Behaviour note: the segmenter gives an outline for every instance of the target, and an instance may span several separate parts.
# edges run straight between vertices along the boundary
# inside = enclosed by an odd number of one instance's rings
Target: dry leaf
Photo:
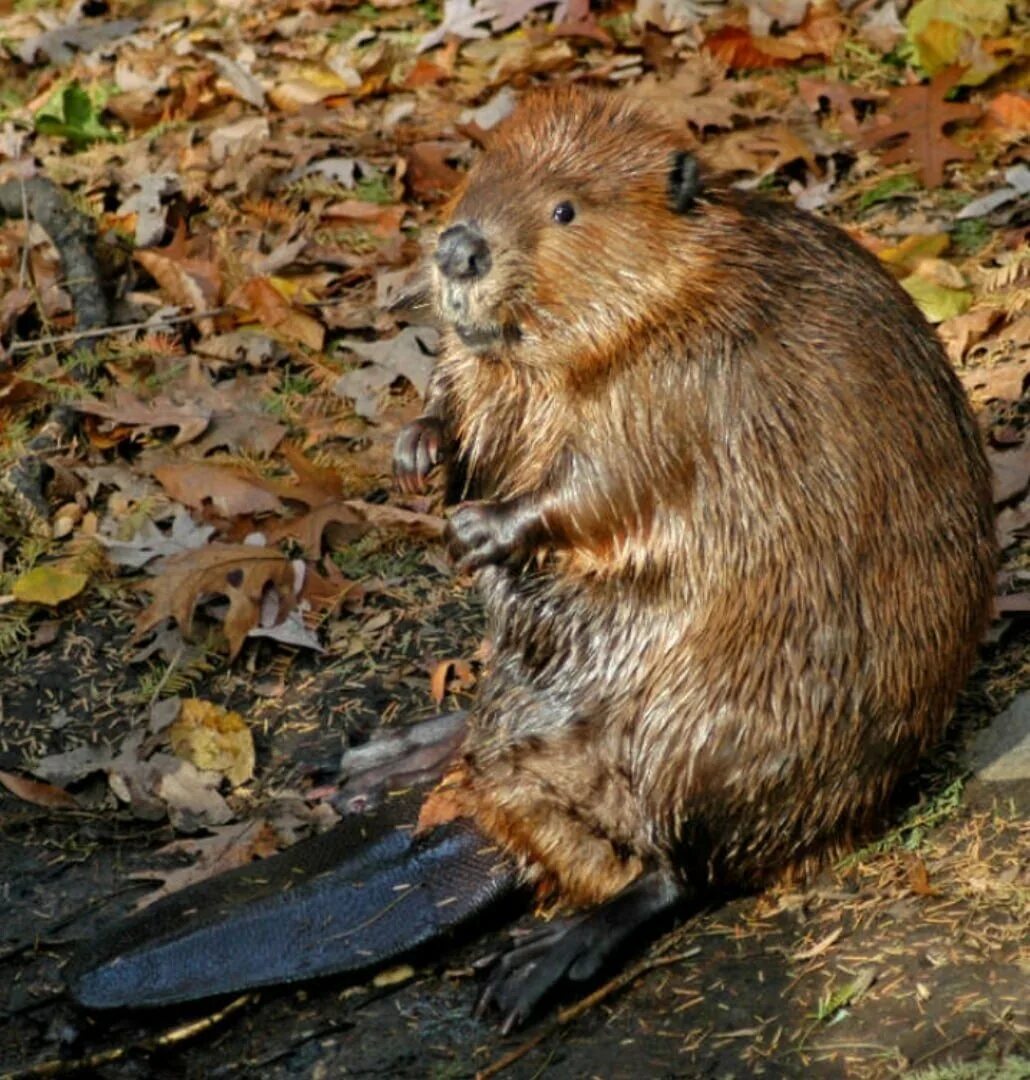
[[[153,474],[173,499],[199,511],[208,503],[220,516],[257,515],[283,512],[282,504],[261,478],[231,467],[199,463],[164,464],[153,469]]]
[[[36,781],[5,771],[0,771],[0,784],[17,797],[32,804],[43,807],[59,809],[76,809],[78,804],[75,798],[62,788],[44,782]]]
[[[947,102],[945,98],[958,82],[961,74],[960,69],[950,68],[937,75],[929,85],[904,86],[891,91],[888,113],[894,118],[878,117],[877,122],[863,129],[857,137],[861,145],[870,148],[877,147],[890,140],[900,141],[880,155],[881,166],[902,163],[916,163],[923,183],[929,188],[943,184],[945,163],[955,160],[968,160],[974,157],[973,151],[956,143],[947,136],[946,129],[957,122],[978,119],[983,112],[978,105]]]
[[[988,450],[988,457],[993,473],[993,487],[995,504],[1005,503],[1025,492],[1030,483],[1030,439],[1015,449],[1002,451]]]
[[[137,879],[162,881],[161,887],[141,900],[137,907],[143,908],[163,897],[185,887],[275,853],[280,847],[279,838],[274,828],[265,819],[213,827],[208,836],[178,840],[161,848],[156,855],[197,855],[197,861],[189,866],[170,870],[158,869],[135,872],[129,876]]]
[[[468,661],[460,659],[447,659],[438,661],[433,666],[430,673],[430,695],[437,706],[441,705],[445,695],[448,684],[453,680],[458,690],[467,690],[476,684],[476,677]]]
[[[211,702],[190,698],[183,701],[178,719],[167,729],[173,751],[176,755],[200,769],[224,774],[234,788],[253,777],[255,758],[253,736],[240,713],[227,710]]]
[[[55,606],[78,595],[88,584],[89,578],[87,574],[72,570],[65,570],[53,564],[36,567],[17,578],[12,585],[12,594],[19,602]]]
[[[282,339],[298,342],[314,352],[322,351],[325,329],[318,320],[295,307],[285,298],[272,280],[266,277],[259,277],[250,280],[233,292],[229,302],[244,309],[248,316]]]
[[[203,599],[213,595],[224,596],[230,601],[225,621],[225,631],[229,644],[231,660],[237,655],[248,632],[259,624],[264,595],[268,590],[276,597],[279,622],[292,610],[295,596],[296,573],[293,564],[279,550],[248,545],[212,544],[206,547],[166,558],[162,561],[158,575],[138,586],[152,594],[151,605],[137,617],[136,636],[142,636],[168,617],[174,619],[185,636],[189,636],[194,610]]]

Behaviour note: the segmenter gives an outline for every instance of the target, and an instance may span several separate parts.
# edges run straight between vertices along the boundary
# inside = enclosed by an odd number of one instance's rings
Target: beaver
[[[725,888],[752,888],[819,861],[874,825],[897,781],[941,734],[988,619],[994,561],[990,476],[974,419],[938,341],[907,295],[873,257],[836,227],[782,202],[737,190],[696,158],[684,132],[625,97],[571,87],[531,94],[497,132],[452,202],[432,257],[432,292],[445,334],[422,416],[398,436],[394,467],[403,490],[422,490],[439,464],[447,471],[448,546],[459,567],[474,574],[485,605],[493,655],[460,752],[422,806],[410,851],[384,860],[410,859],[439,911],[439,875],[481,859],[461,894],[491,902],[517,880],[532,887],[541,901],[586,912],[522,946],[500,965],[485,991],[512,1026],[562,983],[590,978],[654,918]],[[363,905],[350,893],[349,926],[364,928],[383,895]],[[77,983],[80,1000],[100,1001],[89,973]],[[370,941],[366,931],[364,959],[394,955]],[[317,970],[340,970],[352,963],[339,957]],[[285,977],[315,970],[306,960]]]

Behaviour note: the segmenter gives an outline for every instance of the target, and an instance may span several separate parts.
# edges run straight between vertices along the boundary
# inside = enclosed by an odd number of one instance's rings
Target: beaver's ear
[[[699,167],[694,155],[686,151],[675,151],[670,158],[670,165],[667,182],[667,190],[670,206],[674,212],[682,214],[690,209],[702,189],[702,185]]]

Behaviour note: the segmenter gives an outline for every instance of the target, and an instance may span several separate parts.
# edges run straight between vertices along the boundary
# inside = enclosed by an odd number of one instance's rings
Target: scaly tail
[[[84,946],[70,964],[66,976],[72,996],[87,1008],[150,1007],[279,983],[368,969],[395,959],[440,936],[493,905],[516,887],[515,866],[467,821],[452,822],[415,837],[410,826],[417,816],[417,802],[393,799],[378,813],[346,819],[327,833],[302,842],[272,858],[221,875],[177,893],[110,927]]]

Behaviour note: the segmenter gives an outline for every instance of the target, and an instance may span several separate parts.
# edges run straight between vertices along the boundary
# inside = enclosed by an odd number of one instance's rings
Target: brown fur
[[[875,260],[839,230],[787,205],[735,191],[708,175],[694,206],[676,214],[666,196],[670,155],[689,148],[684,134],[621,99],[568,89],[530,97],[498,133],[451,206],[450,222],[474,222],[490,245],[492,269],[481,281],[455,284],[436,274],[436,300],[443,319],[495,334],[491,344],[468,347],[449,329],[434,377],[424,422],[440,424],[463,491],[481,501],[458,510],[454,526],[459,551],[517,518],[516,538],[478,572],[495,652],[459,765],[425,805],[423,825],[466,814],[522,861],[526,876],[573,905],[609,898],[650,864],[672,865],[693,882],[751,884],[821,853],[872,824],[897,780],[941,734],[985,626],[993,573],[990,482],[974,421],[937,340],[907,296]],[[550,212],[563,199],[575,203],[576,221],[557,225]]]

